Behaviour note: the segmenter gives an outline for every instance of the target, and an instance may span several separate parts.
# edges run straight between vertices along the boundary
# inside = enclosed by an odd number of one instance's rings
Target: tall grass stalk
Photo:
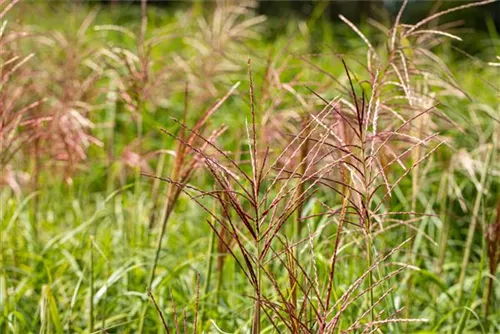
[[[464,250],[463,258],[461,266],[460,275],[458,281],[459,290],[459,294],[458,298],[460,303],[462,299],[464,291],[464,286],[466,274],[466,269],[467,271],[473,241],[476,230],[479,212],[485,191],[485,186],[487,181],[488,171],[490,167],[492,152],[492,147],[493,146],[489,145],[485,156],[484,165],[481,174],[480,182],[478,187],[471,218]]]
[[[486,234],[487,248],[487,252],[489,260],[489,276],[483,299],[484,309],[485,328],[488,330],[490,326],[490,321],[489,319],[490,311],[495,302],[493,297],[494,289],[493,287],[495,274],[500,263],[500,199],[497,200],[496,221],[489,226],[487,226]]]
[[[89,298],[88,319],[88,323],[89,331],[91,334],[94,330],[94,256],[93,247],[94,249],[93,240],[94,236],[90,236],[89,241],[89,259],[90,257],[89,264]]]
[[[185,125],[181,124],[179,143],[176,152],[176,156],[169,180],[171,181],[168,187],[162,215],[160,219],[161,223],[160,227],[161,229],[158,235],[153,263],[150,273],[148,286],[152,289],[152,286],[159,257],[162,246],[163,239],[169,219],[173,211],[176,202],[182,192],[183,188],[189,180],[199,163],[198,159],[202,152],[196,150],[194,157],[188,157],[192,150],[191,145],[197,140],[195,133],[185,138]],[[218,101],[201,116],[193,129],[201,130],[208,119],[233,93],[239,85],[237,82],[229,91],[229,92]],[[203,147],[203,149],[219,136],[224,129],[220,129],[219,131],[215,131],[208,139],[207,143]],[[187,115],[187,101],[186,101],[184,114]],[[146,175],[155,178],[163,179],[160,176]],[[187,100],[187,87],[185,97]]]

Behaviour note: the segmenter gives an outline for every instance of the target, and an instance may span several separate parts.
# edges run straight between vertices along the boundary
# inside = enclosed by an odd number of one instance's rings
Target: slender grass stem
[[[90,265],[89,278],[89,299],[88,320],[89,332],[92,333],[94,329],[94,307],[93,303],[94,297],[94,265],[93,242],[93,236],[91,236],[89,240],[89,250],[90,262],[89,267]]]
[[[211,284],[212,270],[214,254],[215,238],[215,234],[210,232],[209,242],[209,246],[207,252],[207,261],[205,271],[205,281],[203,289],[204,302],[203,303],[200,311],[201,331],[203,331],[203,325],[205,321],[205,306],[209,300],[208,300],[207,296],[208,296]]]
[[[260,334],[261,332],[260,328],[261,324],[261,298],[262,294],[261,290],[262,284],[262,272],[260,266],[262,265],[260,261],[261,251],[260,241],[257,241],[257,251],[258,261],[256,269],[257,279],[255,290],[255,301],[253,327],[253,334]]]
[[[464,291],[464,284],[471,251],[474,235],[475,234],[479,211],[484,194],[484,188],[486,184],[488,172],[489,167],[490,167],[492,151],[492,147],[493,146],[489,145],[488,150],[486,154],[485,161],[481,174],[480,182],[473,208],[471,220],[469,226],[463,257],[460,274],[458,282],[459,290],[459,304],[461,303]]]
[[[157,218],[158,205],[160,192],[160,178],[155,178],[153,182],[152,193],[152,201],[153,205],[151,209],[151,212],[149,220],[148,229],[150,230],[152,229]],[[155,175],[162,175],[164,169],[166,158],[166,154],[161,154],[157,166]]]

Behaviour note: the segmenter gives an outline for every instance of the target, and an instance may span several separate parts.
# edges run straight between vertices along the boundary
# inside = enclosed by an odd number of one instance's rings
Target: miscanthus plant
[[[2,179],[23,199],[19,203],[2,190],[0,269],[0,330],[20,332],[35,328],[42,332],[140,332],[343,333],[408,332],[431,328],[435,331],[495,331],[499,230],[495,196],[498,137],[482,110],[495,122],[495,108],[473,103],[437,50],[446,40],[461,41],[454,24],[440,24],[439,19],[449,13],[490,2],[475,2],[432,14],[415,24],[404,23],[405,0],[390,26],[368,21],[381,32],[375,36],[342,15],[340,19],[363,48],[352,51],[310,54],[314,25],[298,24],[297,35],[278,38],[269,50],[259,48],[266,22],[253,11],[254,1],[241,4],[219,2],[176,14],[163,28],[153,29],[157,18],[143,0],[137,10],[137,27],[102,24],[95,9],[65,35],[56,31],[41,32],[32,26],[16,26],[14,30],[2,20],[13,5],[0,1],[0,83]],[[48,187],[45,174],[55,168],[76,179],[76,186]],[[24,199],[20,170],[32,172],[33,193]],[[451,106],[460,103],[475,126],[466,125]],[[33,220],[25,208],[39,194],[43,194],[33,211],[40,215]],[[453,212],[464,212],[465,228],[454,223]],[[457,148],[459,131],[471,149]],[[483,245],[480,265],[476,249],[478,238]],[[32,46],[40,55],[23,52]]]
[[[426,172],[421,165],[446,141],[435,130],[454,123],[438,106],[440,96],[466,96],[443,63],[431,50],[437,37],[461,39],[439,28],[427,29],[426,24],[448,13],[489,2],[470,4],[439,12],[413,25],[403,24],[400,19],[408,2],[404,2],[392,27],[388,30],[384,49],[377,51],[366,36],[344,16],[339,17],[356,32],[368,47],[365,72],[354,75],[344,61],[345,81],[339,81],[341,94],[329,100],[310,88],[310,94],[325,104],[323,110],[308,112],[297,132],[288,135],[293,139],[283,146],[271,146],[259,138],[259,118],[250,65],[249,70],[250,119],[246,128],[246,165],[236,161],[233,155],[181,122],[174,120],[180,127],[202,141],[203,146],[197,146],[174,134],[167,133],[197,155],[213,178],[213,188],[201,189],[167,177],[163,179],[184,193],[208,213],[210,227],[247,279],[250,299],[254,302],[249,330],[259,334],[264,328],[295,333],[323,333],[360,331],[375,332],[380,326],[397,323],[424,322],[429,320],[400,316],[404,308],[389,302],[394,280],[415,258],[413,244],[419,221],[428,214],[416,211],[420,179]],[[342,275],[336,268],[343,251],[364,255],[359,275],[350,285],[339,287],[337,276]],[[393,193],[407,177],[411,179],[410,207],[408,211],[392,211]],[[377,237],[395,228],[403,228],[407,238],[387,251],[379,250]],[[393,253],[410,244],[407,263],[384,263]],[[328,254],[324,263],[317,264],[318,245],[322,245],[320,254]],[[317,202],[322,209],[311,215],[307,208]],[[411,301],[408,297],[404,314],[411,315]],[[411,281],[408,277],[404,291],[411,293]],[[345,314],[350,307],[356,309],[347,320]],[[319,216],[325,218],[318,224]],[[325,245],[322,238],[329,240]]]
[[[27,35],[9,30],[5,17],[11,8],[15,5],[15,1],[7,4],[1,4],[0,11],[0,47],[2,51],[0,55],[0,149],[1,153],[0,158],[0,183],[4,186],[10,186],[18,196],[21,192],[22,176],[21,171],[14,169],[11,164],[22,150],[35,141],[40,134],[29,125],[34,121],[30,118],[30,112],[40,106],[44,100],[38,99],[26,100],[22,97],[29,94],[34,95],[33,83],[29,78],[32,74],[32,70],[25,65],[33,58],[34,54],[23,54],[17,45]]]

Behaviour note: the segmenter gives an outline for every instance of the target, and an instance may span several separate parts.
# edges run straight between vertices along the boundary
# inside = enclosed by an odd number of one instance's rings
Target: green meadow
[[[500,36],[484,2],[460,2],[457,7],[435,5],[425,16],[406,18],[405,13],[420,2],[399,3],[395,12],[381,11],[358,22],[346,15],[327,19],[325,2],[315,2],[310,15],[282,17],[260,15],[254,2],[185,2],[163,7],[143,1],[135,4],[0,1],[0,333],[500,333]],[[485,10],[485,30],[464,27],[470,10]]]

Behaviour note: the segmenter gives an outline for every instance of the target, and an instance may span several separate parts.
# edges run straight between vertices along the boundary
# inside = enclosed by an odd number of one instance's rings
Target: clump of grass
[[[397,274],[399,269],[381,277],[379,260],[375,261],[377,229],[385,233],[384,223],[392,215],[417,215],[417,196],[421,174],[420,165],[444,143],[436,133],[428,132],[433,113],[451,123],[437,108],[436,96],[429,95],[425,79],[434,74],[421,67],[429,64],[413,54],[418,52],[433,60],[433,55],[423,47],[427,40],[421,37],[415,42],[423,44],[409,48],[411,37],[418,35],[438,35],[454,38],[452,34],[435,30],[419,29],[429,22],[452,11],[470,7],[465,6],[435,14],[413,25],[400,24],[405,2],[387,36],[387,56],[378,55],[369,40],[346,17],[341,17],[363,40],[368,47],[366,68],[371,80],[364,81],[352,76],[344,61],[347,84],[343,86],[345,96],[329,101],[313,90],[310,91],[327,105],[319,114],[309,114],[310,121],[304,123],[292,142],[271,151],[258,141],[258,118],[251,72],[249,81],[250,93],[251,124],[247,131],[249,172],[223,150],[207,140],[194,129],[185,128],[215,150],[216,156],[196,147],[182,138],[171,134],[179,142],[201,155],[206,168],[214,178],[216,190],[211,191],[182,186],[173,179],[164,179],[178,188],[201,206],[214,220],[209,225],[245,275],[253,291],[252,333],[260,333],[264,314],[276,331],[283,327],[292,332],[331,331],[337,327],[343,310],[362,295],[368,295],[368,311],[346,329],[354,330],[363,317],[369,315],[371,319],[365,329],[380,324],[396,321],[409,324],[413,319],[394,319],[380,320],[374,308],[390,293],[391,289],[382,294],[379,300],[375,299],[374,288]],[[308,217],[303,217],[303,205],[312,199],[323,186],[339,195],[342,204],[341,208],[334,210],[332,205],[321,203],[330,210],[325,215],[331,216],[340,215],[326,289],[322,293],[313,278],[313,272],[306,271],[301,263],[297,250],[302,242],[300,231]],[[339,312],[334,313],[330,306],[339,246],[344,232],[345,224],[359,231],[366,244],[367,269],[336,303],[334,309],[342,302]],[[388,208],[390,196],[407,175],[412,175],[413,185],[411,211],[393,212]],[[272,274],[273,261],[277,261],[286,268],[288,286],[285,290],[278,284],[280,278]],[[217,214],[202,202],[204,197],[210,197],[218,202],[222,215]],[[457,88],[452,78],[436,75],[440,86]],[[351,294],[366,277],[368,281],[366,290],[350,300]],[[296,217],[297,228],[285,229],[292,217]],[[399,220],[398,226],[409,226],[413,220]],[[232,246],[220,231],[224,231],[235,241]],[[270,163],[270,152],[279,152],[274,163]],[[403,170],[399,176],[393,177],[398,164]],[[266,294],[265,288],[269,284],[275,294]],[[302,293],[302,306],[298,305],[298,293]],[[370,96],[365,91],[365,84],[370,88]],[[306,154],[302,147],[309,147]],[[437,144],[429,147],[437,139]],[[410,233],[410,241],[415,233]]]
[[[22,97],[33,94],[33,83],[27,80],[33,73],[26,64],[33,59],[34,54],[23,55],[17,46],[21,39],[26,38],[24,34],[10,31],[4,18],[17,1],[13,1],[6,4],[0,4],[0,47],[2,51],[0,55],[0,162],[0,183],[9,186],[19,197],[21,193],[20,176],[22,171],[12,167],[11,162],[17,158],[18,154],[27,148],[33,142],[41,135],[31,127],[32,122],[36,122],[31,115],[32,110],[36,109],[43,103],[43,99],[35,99],[27,103]]]
[[[497,147],[489,145],[493,127],[478,114],[471,113],[472,123],[459,125],[457,113],[450,113],[450,100],[468,107],[473,94],[466,93],[452,75],[451,65],[440,59],[434,48],[447,39],[459,41],[452,24],[438,24],[435,20],[450,12],[488,2],[472,3],[434,14],[413,25],[403,23],[404,3],[389,29],[370,21],[383,31],[379,43],[343,15],[341,19],[365,44],[361,62],[357,50],[343,54],[307,54],[313,27],[300,23],[300,33],[287,41],[281,35],[271,50],[258,49],[263,19],[249,7],[219,2],[211,13],[196,13],[200,6],[166,21],[168,26],[157,31],[152,28],[159,19],[142,0],[137,30],[110,24],[91,28],[98,11],[91,11],[75,33],[41,32],[31,26],[19,26],[33,33],[36,43],[17,46],[24,34],[3,28],[0,38],[1,173],[22,171],[24,157],[33,157],[32,182],[43,196],[34,211],[40,215],[37,239],[31,233],[33,220],[23,209],[36,193],[24,198],[18,175],[8,181],[20,198],[16,199],[2,190],[0,237],[0,329],[56,331],[108,331],[122,327],[124,331],[208,332],[215,331],[318,333],[349,332],[412,331],[429,327],[422,323],[432,317],[437,330],[477,330],[483,319],[471,320],[487,262],[482,261],[476,283],[465,308],[453,295],[466,291],[476,260],[477,227],[484,228],[490,202],[489,184],[496,176],[494,165]],[[489,267],[483,298],[486,324],[495,330],[494,276],[498,268],[496,221],[488,226],[482,260],[488,255]],[[77,176],[74,187],[50,187],[45,175],[55,167],[64,169],[66,178]],[[135,190],[130,194],[125,172],[121,180],[123,188],[115,189],[114,166],[122,163],[135,170]],[[461,140],[474,144],[476,134],[481,144],[471,154],[460,148],[452,159],[447,156]],[[448,168],[439,197],[433,196],[440,163]],[[466,255],[456,260],[457,242],[468,227],[470,236],[465,244]],[[167,125],[162,138],[148,128],[178,114]],[[448,261],[466,262],[459,284],[448,288],[460,265]],[[95,136],[103,141],[108,151],[90,149]],[[138,179],[139,172],[153,179],[152,191]],[[26,61],[24,46],[40,53]],[[239,80],[248,86],[248,94],[237,93]],[[453,213],[459,209],[466,213],[453,225]],[[454,158],[467,175],[458,178]],[[107,166],[108,188],[100,185]],[[471,132],[457,139],[445,134]],[[460,322],[452,321],[458,311],[464,312]],[[494,120],[494,111],[486,108],[489,120]],[[156,169],[150,161],[160,153]],[[253,63],[241,61],[250,52]],[[471,206],[468,197],[471,192],[477,199]],[[245,64],[248,68],[248,81],[243,79]],[[92,33],[106,38],[105,46]],[[208,109],[215,96],[223,96]]]
[[[346,66],[350,84],[355,116],[351,120],[348,111],[341,107],[339,98],[329,102],[321,112],[310,115],[310,120],[286,147],[279,149],[276,157],[271,160],[269,148],[259,151],[263,143],[258,143],[254,88],[250,71],[250,97],[251,123],[247,129],[249,164],[248,172],[224,151],[193,129],[185,129],[215,151],[213,155],[176,135],[169,134],[186,147],[200,154],[206,168],[214,178],[215,190],[206,191],[184,185],[171,179],[164,179],[197,202],[216,222],[207,221],[211,228],[236,262],[252,287],[254,304],[252,327],[252,333],[260,333],[264,314],[276,331],[283,327],[293,332],[303,332],[330,331],[337,327],[343,310],[367,293],[371,296],[369,312],[375,322],[374,309],[379,302],[374,301],[373,289],[398,273],[400,269],[375,282],[372,273],[387,256],[373,262],[371,237],[372,231],[372,207],[377,211],[381,204],[373,205],[372,200],[374,193],[381,187],[373,184],[376,179],[386,180],[378,171],[375,162],[368,166],[365,125],[368,107],[364,93],[358,98]],[[285,229],[294,216],[302,217],[301,207],[320,191],[321,186],[340,195],[343,203],[341,209],[330,209],[322,215],[340,215],[332,261],[327,272],[328,282],[322,294],[310,271],[306,271],[295,250],[304,242],[296,229]],[[335,305],[330,306],[338,252],[345,223],[358,227],[367,240],[368,268]],[[349,144],[339,138],[335,131],[337,123],[327,124],[327,116],[337,115],[352,132]],[[285,268],[289,284],[285,288],[278,283],[282,278],[271,270],[280,264]],[[210,197],[217,201],[221,216],[202,203],[204,197]],[[387,133],[386,139],[376,152],[403,128],[411,123],[411,119],[394,131]],[[368,276],[369,283],[367,288],[358,295],[351,295]],[[301,154],[302,148],[308,142],[312,142],[309,150],[297,163],[295,158]],[[230,235],[234,241],[234,245],[228,244],[221,230]],[[298,218],[299,227],[315,216]],[[392,187],[386,184],[387,188],[381,197],[383,201],[389,195]],[[340,169],[342,179],[335,179]],[[269,284],[273,293],[266,291]],[[373,179],[367,176],[371,170]],[[334,312],[339,306],[341,311]],[[295,240],[291,244],[286,240]],[[374,118],[378,116],[375,109]],[[377,157],[372,153],[371,158]]]

